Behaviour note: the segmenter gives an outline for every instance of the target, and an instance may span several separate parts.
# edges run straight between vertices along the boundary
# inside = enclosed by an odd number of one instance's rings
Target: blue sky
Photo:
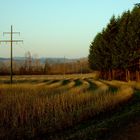
[[[23,39],[25,44],[14,44],[14,56],[24,56],[26,51],[30,51],[33,55],[37,55],[40,57],[63,57],[65,56],[69,58],[75,58],[84,57],[88,56],[90,42],[92,41],[96,34],[102,30],[102,28],[106,26],[110,19],[113,14],[117,16],[123,12],[129,9],[133,9],[134,4],[140,2],[140,1],[136,0],[0,0],[0,39],[8,39],[9,36],[2,36],[2,31],[10,31],[10,25],[13,25],[14,30],[22,32],[20,37],[17,35],[13,37],[16,39]],[[0,57],[9,57],[10,52],[9,51],[10,49],[9,44],[0,44]]]

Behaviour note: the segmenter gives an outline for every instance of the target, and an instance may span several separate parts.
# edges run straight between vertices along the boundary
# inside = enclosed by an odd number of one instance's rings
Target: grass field
[[[97,74],[86,74],[84,75],[70,75],[60,76],[56,75],[50,76],[14,76],[14,80],[13,85],[8,84],[9,82],[9,77],[0,76],[0,139],[36,139],[43,140],[47,139],[53,140],[82,139],[86,140],[93,139],[100,139],[102,140],[112,136],[111,135],[115,130],[121,126],[126,124],[130,121],[136,118],[135,116],[140,117],[140,104],[139,106],[140,96],[139,92],[140,88],[140,83],[132,82],[127,83],[118,81],[107,81],[99,80]]]

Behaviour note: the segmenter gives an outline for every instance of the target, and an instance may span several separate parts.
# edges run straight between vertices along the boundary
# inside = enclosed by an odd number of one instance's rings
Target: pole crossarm
[[[9,40],[0,40],[0,43],[5,43],[9,42],[7,43],[12,42],[23,42],[23,40],[11,40],[13,41]]]
[[[13,40],[13,34],[19,34],[20,36],[20,32],[13,32],[13,28],[11,24],[11,32],[3,32],[3,35],[8,34],[10,35],[10,40],[0,40],[0,43],[10,43],[11,51],[10,53],[11,57],[11,62],[10,75],[10,82],[12,85],[13,81],[12,79],[13,75],[13,43],[16,43],[23,42],[23,40]]]
[[[11,34],[11,32],[3,32],[3,35],[7,34]],[[12,34],[20,34],[20,32],[12,32]]]

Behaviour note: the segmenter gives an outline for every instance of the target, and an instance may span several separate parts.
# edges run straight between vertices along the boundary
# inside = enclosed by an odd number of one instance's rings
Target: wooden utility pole
[[[13,32],[13,27],[11,24],[11,32],[3,32],[3,36],[5,34],[10,34],[11,38],[10,36],[10,40],[0,40],[0,43],[10,43],[11,50],[10,54],[11,58],[10,69],[10,82],[12,85],[13,81],[13,78],[12,80],[13,76],[13,43],[23,42],[23,40],[13,40],[13,34],[19,34],[20,36],[20,32]]]
[[[65,55],[64,58],[64,77],[65,79],[66,72],[66,68],[65,59]]]

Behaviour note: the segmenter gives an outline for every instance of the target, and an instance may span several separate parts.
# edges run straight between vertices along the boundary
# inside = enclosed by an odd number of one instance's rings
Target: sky
[[[113,14],[116,16],[121,15],[125,11],[133,8],[134,4],[140,2],[139,0],[0,0],[0,40],[8,39],[11,37],[8,35],[3,36],[3,32],[7,32],[10,31],[10,26],[13,25],[13,29],[17,32],[19,31],[22,35],[14,35],[14,39],[23,39],[24,43],[13,44],[13,56],[23,57],[27,51],[31,52],[32,56],[45,57],[59,57],[76,58],[87,57],[89,53],[89,47],[96,34],[102,30],[108,23]],[[10,44],[0,43],[0,57],[10,57]]]

